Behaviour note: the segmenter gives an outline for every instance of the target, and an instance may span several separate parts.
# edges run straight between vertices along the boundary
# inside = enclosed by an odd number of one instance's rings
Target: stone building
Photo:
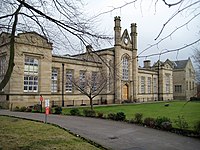
[[[79,79],[80,88],[86,88],[86,80],[90,75],[93,86],[92,88],[98,86],[99,82],[95,82],[97,75],[102,75],[106,79],[106,83],[101,92],[94,98],[93,103],[97,104],[108,103],[137,102],[161,100],[173,100],[173,64],[168,59],[165,62],[157,61],[153,66],[149,60],[144,61],[144,67],[138,67],[137,52],[137,27],[135,23],[131,24],[131,33],[129,34],[126,28],[122,33],[121,28],[121,22],[120,17],[115,17],[114,23],[114,46],[103,50],[93,51],[92,46],[87,46],[86,52],[82,54],[71,56],[62,56],[52,55],[52,44],[44,37],[34,32],[22,33],[18,34],[15,38],[15,57],[14,62],[15,64],[13,72],[9,82],[0,94],[0,100],[1,104],[6,104],[13,107],[18,106],[27,106],[39,103],[40,95],[42,95],[44,99],[49,99],[51,104],[62,105],[66,106],[71,105],[76,105],[89,104],[89,100],[86,94],[81,93],[77,88],[72,81],[72,79]],[[6,67],[9,57],[9,33],[1,33],[0,38],[0,81],[2,80],[5,74]]]
[[[189,58],[186,60],[173,61],[173,79],[174,89],[173,93],[174,95],[174,99],[185,100],[189,100],[191,96],[192,97],[196,97],[197,95],[197,87],[195,77],[195,71],[190,58]]]

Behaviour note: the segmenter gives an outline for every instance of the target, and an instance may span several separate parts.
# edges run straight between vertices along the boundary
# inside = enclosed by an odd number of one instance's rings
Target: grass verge
[[[130,120],[134,118],[134,114],[137,113],[141,113],[143,114],[143,118],[150,117],[156,118],[160,116],[161,117],[165,116],[166,117],[170,118],[173,124],[173,127],[177,127],[175,123],[175,121],[178,117],[179,116],[183,116],[184,118],[187,122],[190,130],[194,130],[194,126],[196,122],[200,120],[200,103],[198,102],[190,102],[186,103],[185,101],[173,101],[171,102],[167,102],[151,103],[131,104],[117,105],[109,106],[97,106],[93,109],[97,112],[102,112],[105,116],[109,114],[110,113],[124,112],[127,120]],[[63,114],[70,114],[70,112],[71,108],[63,108]],[[79,108],[81,113],[82,113],[83,109],[87,109],[85,108]],[[166,103],[170,103],[168,107],[165,106]]]
[[[97,150],[100,149],[91,144],[86,142],[80,138],[76,137],[73,135],[67,132],[63,132],[63,129],[47,124],[45,124],[38,122],[31,121],[15,118],[3,116],[0,116],[1,123],[0,124],[0,149],[6,149],[35,150],[35,149],[40,150],[49,150],[53,149],[66,150],[66,149],[71,150],[77,149],[82,150]]]

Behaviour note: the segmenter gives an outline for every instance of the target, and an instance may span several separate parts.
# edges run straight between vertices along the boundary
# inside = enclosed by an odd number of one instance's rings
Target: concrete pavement
[[[58,125],[69,130],[74,133],[100,144],[109,149],[120,150],[161,150],[159,149],[166,150],[200,150],[200,140],[183,136],[168,132],[161,131],[140,126],[123,122],[119,122],[108,120],[92,118],[80,117],[73,116],[53,115],[48,115],[47,122]],[[34,113],[13,112],[6,110],[0,109],[0,115],[6,115],[35,120],[41,121],[45,120],[44,114]]]

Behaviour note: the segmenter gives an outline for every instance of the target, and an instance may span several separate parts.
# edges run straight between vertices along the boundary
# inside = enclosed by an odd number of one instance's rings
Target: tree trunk
[[[93,100],[94,99],[90,98],[90,102],[91,110],[93,110]]]
[[[10,56],[7,70],[5,75],[3,79],[0,84],[0,91],[2,91],[2,90],[6,85],[9,81],[14,67],[14,55],[15,51],[14,53],[15,43],[15,33],[18,20],[18,15],[20,10],[22,6],[22,5],[21,3],[15,13],[14,18],[13,27],[12,25],[12,30],[10,38]]]

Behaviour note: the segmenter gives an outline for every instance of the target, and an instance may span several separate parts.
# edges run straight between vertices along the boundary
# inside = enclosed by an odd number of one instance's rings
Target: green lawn
[[[143,118],[150,117],[156,118],[159,116],[163,117],[161,116],[169,117],[173,123],[176,120],[178,116],[183,116],[189,125],[189,129],[191,129],[193,130],[194,125],[199,119],[200,121],[200,103],[198,102],[187,102],[189,103],[178,101],[172,101],[174,102],[169,102],[169,106],[168,107],[164,106],[166,103],[167,102],[148,103],[138,104],[126,104],[122,105],[106,106],[97,106],[93,109],[97,112],[103,112],[105,116],[106,115],[109,113],[111,113],[124,112],[126,115],[126,119],[130,120],[134,118],[134,114],[137,113],[141,113],[143,114]],[[69,114],[70,110],[69,108],[66,108],[62,110],[64,114]],[[176,127],[175,123],[172,124],[174,125],[172,126]],[[81,110],[86,108],[80,108]]]
[[[50,125],[37,122],[30,121],[14,118],[2,116],[0,116],[0,150],[7,150],[11,149],[20,150],[49,150],[53,149],[66,150],[75,150],[73,149],[82,150],[97,150],[98,148],[86,142],[81,139],[70,134],[66,131],[57,127]]]

